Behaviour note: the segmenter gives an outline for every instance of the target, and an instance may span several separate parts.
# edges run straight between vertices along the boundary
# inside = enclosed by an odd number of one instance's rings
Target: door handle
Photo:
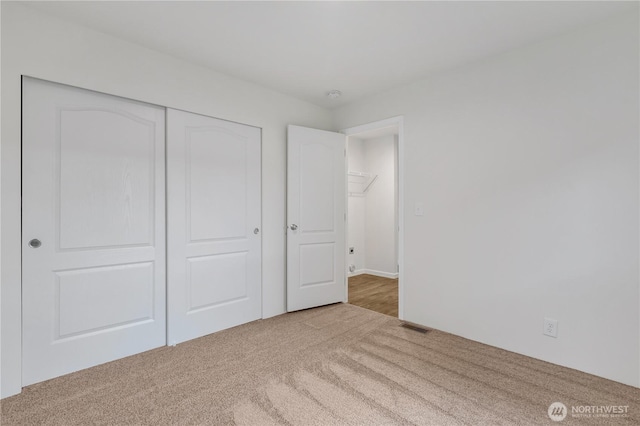
[[[255,227],[253,233],[257,235],[260,231],[259,228],[256,227],[256,229]]]
[[[33,239],[29,241],[28,245],[32,248],[39,248],[42,244],[40,240],[38,239]]]
[[[295,224],[291,224],[293,225],[290,225],[290,229],[293,231],[297,230],[298,228],[299,227]]]

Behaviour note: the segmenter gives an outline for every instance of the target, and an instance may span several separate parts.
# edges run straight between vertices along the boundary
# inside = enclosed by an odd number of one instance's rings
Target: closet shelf
[[[378,177],[378,175],[373,175],[369,173],[357,171],[348,171],[349,196],[365,196],[366,194]]]

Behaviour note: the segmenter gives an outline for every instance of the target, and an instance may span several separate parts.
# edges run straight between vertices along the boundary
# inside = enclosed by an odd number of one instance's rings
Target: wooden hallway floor
[[[349,287],[348,302],[351,304],[391,316],[398,317],[398,279],[385,278],[367,274],[363,274],[347,278]]]

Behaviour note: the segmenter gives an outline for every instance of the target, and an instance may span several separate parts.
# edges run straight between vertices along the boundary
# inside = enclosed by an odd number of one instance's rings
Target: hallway
[[[349,303],[358,306],[391,316],[398,317],[398,279],[385,278],[367,274],[362,274],[348,278],[349,292]]]

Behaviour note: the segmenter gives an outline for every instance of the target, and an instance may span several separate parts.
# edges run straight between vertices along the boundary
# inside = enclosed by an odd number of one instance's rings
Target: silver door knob
[[[28,245],[32,248],[39,248],[42,244],[40,240],[36,239],[33,239],[29,241]]]
[[[296,224],[292,224],[290,227],[290,229],[294,231],[298,229],[298,226]]]
[[[253,234],[258,234],[260,232],[259,228],[255,228],[253,232],[255,233]]]

